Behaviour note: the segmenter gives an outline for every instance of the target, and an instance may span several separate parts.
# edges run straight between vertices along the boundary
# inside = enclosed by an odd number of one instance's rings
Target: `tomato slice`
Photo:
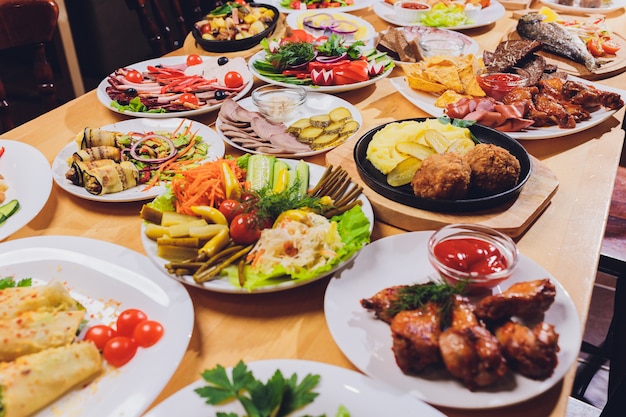
[[[601,57],[604,53],[604,51],[601,44],[599,39],[597,38],[590,38],[587,42],[586,46],[591,54],[596,57]]]
[[[612,39],[608,39],[601,42],[602,48],[605,53],[610,54],[615,54],[621,49],[621,45],[616,41]]]

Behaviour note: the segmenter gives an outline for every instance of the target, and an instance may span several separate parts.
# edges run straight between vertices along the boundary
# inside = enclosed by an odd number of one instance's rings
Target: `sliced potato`
[[[396,144],[396,149],[400,152],[416,158],[422,160],[431,155],[436,153],[433,148],[416,142],[408,141],[404,141]]]
[[[475,142],[468,138],[460,138],[452,141],[451,145],[447,148],[446,152],[452,152],[457,153],[460,155],[464,154],[475,146]]]
[[[409,157],[403,160],[392,169],[387,176],[387,183],[393,187],[397,187],[405,185],[410,183],[414,176],[416,171],[418,170],[422,163],[420,159],[413,157]]]
[[[451,142],[441,133],[434,129],[428,129],[424,131],[424,139],[428,145],[434,149],[438,153],[444,153],[449,147]]]

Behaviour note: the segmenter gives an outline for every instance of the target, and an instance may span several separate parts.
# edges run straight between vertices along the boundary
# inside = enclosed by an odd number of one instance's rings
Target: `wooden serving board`
[[[559,182],[553,172],[538,160],[531,156],[533,166],[531,175],[521,192],[516,200],[491,210],[472,213],[438,213],[407,206],[389,199],[379,194],[367,186],[361,178],[353,158],[353,148],[359,138],[355,138],[326,153],[326,163],[335,166],[340,166],[348,172],[353,181],[363,187],[365,195],[372,205],[376,219],[391,225],[408,231],[427,230],[434,230],[451,223],[472,223],[481,224],[498,230],[514,238],[518,237],[528,228],[547,206],[558,187]]]

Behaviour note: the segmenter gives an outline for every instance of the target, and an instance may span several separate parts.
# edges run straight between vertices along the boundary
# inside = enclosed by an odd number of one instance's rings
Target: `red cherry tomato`
[[[225,74],[224,81],[224,85],[229,88],[235,88],[239,87],[243,85],[243,78],[240,73],[239,73],[235,71],[230,71]]]
[[[164,331],[163,326],[159,322],[151,320],[145,320],[136,326],[133,334],[133,338],[139,346],[144,347],[148,347],[153,345],[159,341],[163,335]]]
[[[109,326],[105,325],[95,325],[89,328],[88,328],[84,336],[84,340],[88,340],[93,342],[99,350],[103,350],[104,347],[109,340],[117,335],[115,330]]]
[[[180,96],[179,100],[183,103],[188,103],[194,105],[198,105],[199,101],[197,97],[192,93],[184,93]]]
[[[136,83],[142,83],[143,81],[143,77],[142,73],[136,70],[131,70],[126,73],[125,77],[129,82]]]
[[[230,199],[227,199],[222,202],[219,207],[219,211],[225,216],[229,224],[230,224],[236,215],[241,214],[245,211],[245,205],[238,201]]]
[[[247,4],[245,0],[234,0],[235,3],[241,5],[245,5]]]
[[[201,64],[203,61],[202,57],[196,54],[191,54],[187,56],[186,62],[187,66],[191,66]]]
[[[117,334],[120,336],[132,337],[134,332],[135,327],[140,323],[148,319],[147,315],[140,310],[136,309],[128,309],[119,314],[117,321]]]
[[[134,356],[137,350],[137,343],[132,338],[123,336],[116,336],[109,340],[104,347],[103,354],[104,359],[110,364],[116,367],[121,367],[130,361]]]
[[[239,214],[235,216],[230,224],[230,235],[234,242],[238,244],[246,245],[255,243],[260,238],[262,226],[261,221],[255,212],[246,212],[248,213]]]

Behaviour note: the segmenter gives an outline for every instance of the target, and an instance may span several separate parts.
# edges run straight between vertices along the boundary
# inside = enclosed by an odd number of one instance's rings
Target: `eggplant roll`
[[[27,417],[40,410],[73,389],[78,388],[93,380],[102,371],[102,361],[100,353],[95,345],[87,340],[59,347],[47,349],[40,352],[20,357],[12,362],[0,363],[0,417]]]
[[[77,134],[76,139],[79,149],[85,149],[98,146],[111,146],[120,148],[119,143],[119,139],[126,136],[124,133],[113,131],[104,130],[99,128],[88,128],[88,127]]]
[[[15,318],[0,320],[0,361],[11,361],[21,356],[38,352],[48,348],[63,346],[69,344],[74,340],[79,326],[84,316],[84,310],[77,311],[43,312],[26,312]]]
[[[100,160],[88,161],[72,161],[71,165],[69,169],[65,175],[66,179],[70,180],[74,185],[80,186],[84,186],[84,171],[106,165],[116,164],[116,161],[109,159],[98,159]]]
[[[80,306],[77,301],[73,299],[65,287],[59,281],[50,281],[48,284],[39,286],[25,287],[13,287],[0,290],[0,320],[15,318],[28,311],[47,311],[49,312],[78,310]]]
[[[139,171],[131,161],[122,161],[121,163],[113,165],[107,165],[85,171],[83,175],[84,179],[84,187],[90,194],[99,195],[114,193],[126,190],[137,186],[139,178]]]
[[[116,162],[120,162],[122,158],[122,150],[113,146],[96,146],[93,147],[82,149],[74,153],[70,159],[70,163],[73,161],[82,161],[84,162],[98,160],[108,159],[112,160]]]

